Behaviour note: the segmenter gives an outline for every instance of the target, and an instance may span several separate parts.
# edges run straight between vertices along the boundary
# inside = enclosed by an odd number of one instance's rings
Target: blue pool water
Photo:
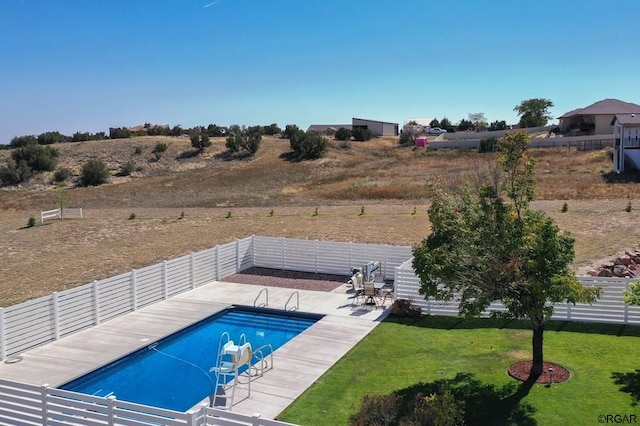
[[[212,394],[216,375],[208,372],[216,363],[219,342],[222,334],[226,331],[232,340],[238,342],[243,333],[254,349],[269,344],[275,350],[317,321],[321,316],[293,313],[284,313],[270,310],[233,307],[204,320],[108,365],[64,385],[59,388],[86,394],[101,396],[115,395],[116,399],[184,412]]]

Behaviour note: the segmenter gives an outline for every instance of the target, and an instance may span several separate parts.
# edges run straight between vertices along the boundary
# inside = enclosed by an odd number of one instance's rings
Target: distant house
[[[574,135],[611,135],[613,132],[613,120],[616,115],[629,114],[640,114],[640,105],[621,101],[616,99],[604,99],[586,107],[577,109],[570,111],[559,117],[559,124],[561,133],[568,133]]]
[[[356,118],[352,118],[352,129],[360,128],[364,128],[370,130],[373,136],[399,136],[399,127],[398,123],[393,123],[366,119]]]
[[[625,165],[634,165],[636,169],[640,169],[640,114],[619,114],[614,117],[611,123],[613,127],[614,139],[613,170],[618,173],[622,173],[625,169]]]
[[[315,124],[308,127],[307,132],[310,132],[322,135],[331,135],[335,134],[338,129],[343,128],[350,130],[352,130],[352,124]]]
[[[168,125],[158,125],[149,123],[145,123],[143,124],[131,127],[128,128],[128,130],[134,133],[143,132],[148,132],[149,130],[162,129],[168,130],[171,127]]]

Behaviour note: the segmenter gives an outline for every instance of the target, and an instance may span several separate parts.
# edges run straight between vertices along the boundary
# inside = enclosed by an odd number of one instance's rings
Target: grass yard
[[[423,392],[428,395],[437,390],[440,383],[447,380],[455,397],[465,401],[465,420],[469,425],[576,425],[599,424],[599,415],[640,416],[640,365],[637,356],[640,333],[640,327],[631,326],[557,322],[548,323],[544,337],[545,360],[569,368],[571,376],[567,382],[550,385],[536,384],[532,386],[508,377],[507,368],[514,362],[531,359],[531,332],[528,322],[487,319],[465,319],[437,316],[424,316],[418,320],[392,317],[387,318],[277,418],[302,425],[349,425],[349,418],[359,410],[362,396],[396,392],[407,395]]]

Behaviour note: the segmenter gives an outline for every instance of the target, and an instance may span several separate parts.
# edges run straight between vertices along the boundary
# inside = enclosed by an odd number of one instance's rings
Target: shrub
[[[328,148],[328,143],[327,139],[319,135],[301,132],[299,132],[294,134],[290,140],[290,146],[295,155],[298,160],[311,159],[317,159],[322,157]]]
[[[561,211],[562,213],[566,213],[568,210],[568,204],[565,202],[562,207]]]
[[[414,146],[415,144],[415,136],[409,131],[404,131],[400,134],[399,141],[399,145],[404,146]]]
[[[38,144],[38,140],[36,136],[32,135],[29,135],[25,136],[17,136],[13,138],[12,139],[9,144],[9,147],[14,148],[22,147],[27,145],[34,144]]]
[[[422,393],[417,393],[412,401],[408,395],[403,398],[398,394],[366,396],[363,397],[360,410],[350,418],[350,426],[406,425],[439,426],[451,426],[465,424],[465,406],[464,401],[457,401],[447,385],[442,385],[437,393],[433,393],[428,396]]]
[[[137,155],[141,155],[142,153],[142,147],[140,146],[136,146],[134,150],[134,154]]]
[[[225,145],[230,153],[236,153],[241,150],[245,150],[252,156],[257,152],[262,140],[262,135],[264,130],[262,126],[254,126],[247,128],[241,128],[237,125],[232,125],[229,130],[231,134],[227,137]]]
[[[164,153],[168,148],[168,144],[164,142],[157,142],[154,148],[153,152],[156,153]]]
[[[129,220],[134,220],[136,218],[136,214],[135,213],[131,213],[129,217]]]
[[[109,170],[107,166],[103,161],[99,160],[89,160],[82,168],[81,178],[83,185],[88,186],[96,186],[107,182],[109,178],[110,174]]]
[[[375,395],[373,396],[365,395],[362,400],[361,409],[355,415],[350,418],[350,426],[378,426],[398,424],[399,408],[401,399],[398,395]]]
[[[336,131],[335,135],[335,139],[342,141],[347,141],[351,139],[351,134],[352,134],[351,130],[341,127]]]
[[[57,164],[58,150],[48,146],[42,146],[35,144],[29,144],[12,151],[12,160],[17,164],[25,163],[33,172],[50,171],[55,170]]]
[[[34,227],[36,224],[36,219],[34,217],[30,217],[28,220],[27,225],[28,228]]]
[[[0,181],[4,184],[15,184],[23,182],[27,180],[37,173],[44,171],[51,171],[55,170],[57,164],[58,150],[48,146],[41,146],[36,143],[30,143],[14,150],[11,154],[11,158],[7,161],[7,165],[0,168]]]
[[[16,184],[25,181],[31,177],[33,173],[32,174],[31,168],[26,165],[26,163],[17,164],[10,159],[7,166],[0,167],[0,182],[3,184]]]
[[[478,152],[480,153],[495,152],[497,146],[497,142],[498,142],[496,138],[485,138],[481,139],[479,148]]]
[[[200,153],[204,152],[204,149],[212,145],[209,135],[207,133],[195,134],[190,137],[192,147],[197,149]]]
[[[299,133],[304,133],[297,125],[293,124],[290,124],[286,125],[285,129],[282,133],[282,138],[291,140],[291,138],[295,135]]]
[[[68,168],[60,167],[55,172],[53,177],[54,181],[59,183],[64,182],[72,177],[73,175],[72,171]]]
[[[363,127],[357,127],[352,130],[352,134],[353,138],[357,141],[366,141],[370,140],[373,136],[371,131],[367,128]]]
[[[122,176],[128,176],[135,171],[136,167],[134,162],[130,161],[127,161],[127,162],[121,165],[120,168],[119,175]]]
[[[625,211],[627,212],[631,212],[632,210],[632,206],[631,201],[628,201],[628,203],[626,207],[625,206]]]

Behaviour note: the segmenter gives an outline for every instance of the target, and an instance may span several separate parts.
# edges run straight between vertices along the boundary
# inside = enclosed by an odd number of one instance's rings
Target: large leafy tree
[[[555,106],[551,100],[542,98],[533,98],[531,99],[525,100],[515,107],[514,109],[520,117],[519,125],[523,128],[532,127],[538,127],[545,126],[552,117],[549,112],[549,108]]]
[[[487,310],[492,302],[501,301],[507,309],[490,314],[510,318],[528,318],[533,330],[532,344],[533,360],[531,378],[538,377],[543,371],[543,334],[546,320],[553,314],[553,304],[563,302],[593,302],[600,294],[600,288],[586,287],[579,283],[569,267],[574,257],[574,239],[569,235],[561,232],[553,220],[542,213],[528,208],[535,190],[534,160],[528,157],[527,151],[530,140],[524,131],[506,135],[498,144],[499,153],[496,170],[489,182],[476,190],[469,186],[456,191],[437,190],[429,211],[432,233],[413,249],[413,266],[421,281],[421,294],[440,300],[458,300],[459,313],[464,316],[478,316]]]

